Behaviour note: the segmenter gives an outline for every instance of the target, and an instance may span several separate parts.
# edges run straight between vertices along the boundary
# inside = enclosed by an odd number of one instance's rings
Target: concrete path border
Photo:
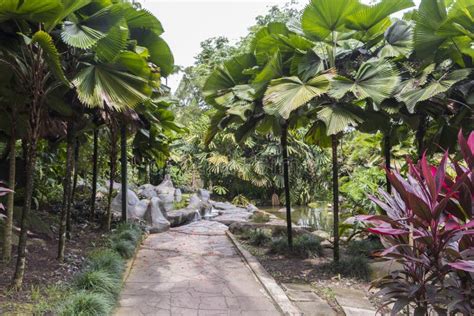
[[[226,231],[226,234],[235,246],[238,252],[244,260],[244,261],[265,289],[276,305],[284,315],[293,316],[299,316],[303,314],[290,300],[283,289],[278,284],[275,280],[263,267],[256,258],[245,249],[242,246],[236,238],[230,231]]]

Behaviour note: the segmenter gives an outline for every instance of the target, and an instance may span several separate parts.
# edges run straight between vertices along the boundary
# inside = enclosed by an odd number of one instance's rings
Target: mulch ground
[[[58,244],[58,214],[45,211],[36,211],[38,216],[51,228],[52,235],[36,234],[33,230],[31,235],[27,249],[27,264],[22,289],[19,291],[12,291],[9,287],[13,275],[16,262],[16,248],[13,252],[14,256],[10,264],[6,265],[0,262],[0,314],[12,312],[20,305],[35,303],[32,298],[32,292],[40,290],[45,288],[49,285],[59,284],[69,281],[75,273],[79,271],[87,253],[94,248],[104,243],[103,233],[97,224],[89,222],[83,219],[79,220],[75,219],[78,223],[73,225],[71,239],[67,243],[66,247],[65,262],[60,264],[56,259]]]

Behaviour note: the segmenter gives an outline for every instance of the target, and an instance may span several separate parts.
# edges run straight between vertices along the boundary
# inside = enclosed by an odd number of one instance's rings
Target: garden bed
[[[253,233],[249,234],[245,234],[235,235],[242,244],[244,248],[257,258],[262,265],[272,276],[279,284],[296,283],[310,284],[314,291],[328,302],[332,308],[341,313],[342,311],[335,298],[332,288],[348,288],[360,290],[368,295],[369,293],[371,271],[368,264],[370,260],[365,260],[361,262],[348,254],[348,250],[344,247],[341,248],[341,267],[337,268],[332,265],[332,249],[321,247],[319,255],[315,253],[309,256],[298,254],[295,246],[295,253],[290,255],[284,253],[283,249],[277,253],[271,248],[275,248],[275,239],[287,237],[272,237],[273,242],[269,240],[264,241]],[[347,276],[343,276],[341,272],[360,276],[360,278]]]

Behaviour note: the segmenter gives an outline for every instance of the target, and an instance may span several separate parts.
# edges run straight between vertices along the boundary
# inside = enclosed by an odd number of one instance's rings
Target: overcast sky
[[[248,27],[254,25],[256,16],[266,13],[271,6],[276,4],[283,5],[289,0],[139,0],[142,6],[152,12],[161,22],[165,30],[163,37],[170,46],[175,58],[175,64],[182,66],[191,66],[194,62],[194,57],[200,52],[200,43],[208,38],[221,35],[235,41],[246,35]],[[174,91],[179,81],[179,77],[173,76],[167,81]],[[310,0],[298,0],[302,8]]]

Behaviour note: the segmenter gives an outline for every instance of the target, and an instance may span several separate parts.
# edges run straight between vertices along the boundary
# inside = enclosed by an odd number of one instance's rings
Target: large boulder
[[[139,199],[137,195],[132,190],[128,189],[127,192],[127,214],[129,214],[133,212],[133,210],[140,200]],[[112,211],[117,213],[121,213],[122,207],[122,193],[123,192],[119,191],[112,201],[111,205]]]
[[[138,195],[148,199],[150,199],[154,197],[157,197],[157,193],[155,190],[155,186],[154,186],[151,184],[144,184],[138,188]]]
[[[175,200],[175,189],[171,180],[169,176],[167,175],[163,181],[163,182],[158,185],[155,189],[157,196],[160,200],[160,206],[163,212],[167,213],[171,211],[173,208],[173,204]]]
[[[145,213],[144,218],[146,222],[150,225],[149,232],[152,233],[160,233],[166,231],[170,228],[170,223],[163,214],[160,208],[160,202],[159,198],[155,197],[151,199],[151,200]]]
[[[207,190],[203,189],[199,189],[197,192],[198,197],[202,200],[202,201],[207,202],[210,200],[210,192]]]
[[[130,219],[143,219],[146,212],[148,208],[150,201],[151,200],[146,199],[142,199],[137,203],[133,209],[128,209],[127,218]]]
[[[185,208],[183,209],[175,210],[167,215],[168,220],[170,221],[171,227],[175,227],[183,225],[201,219],[201,214],[199,210],[197,209],[189,208]]]

